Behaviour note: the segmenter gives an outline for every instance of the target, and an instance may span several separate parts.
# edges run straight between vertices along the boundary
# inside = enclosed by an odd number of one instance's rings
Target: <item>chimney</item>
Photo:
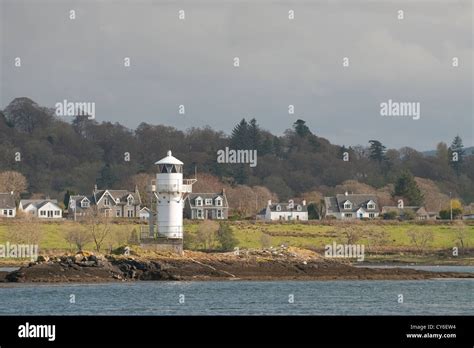
[[[303,199],[302,201],[302,205],[305,206],[306,206],[306,200]]]
[[[12,191],[9,193],[13,196],[14,195],[14,191]]]
[[[346,190],[345,192],[345,196],[348,196],[348,192]]]
[[[95,184],[94,187],[94,191],[97,191],[98,189],[97,184]]]
[[[271,205],[272,203],[272,201],[270,200],[268,200],[267,205]]]

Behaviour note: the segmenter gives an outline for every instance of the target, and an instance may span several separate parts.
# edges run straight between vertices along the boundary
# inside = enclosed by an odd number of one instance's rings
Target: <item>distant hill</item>
[[[474,145],[473,147],[469,147],[465,148],[465,153],[468,155],[474,155]],[[436,150],[428,150],[430,151],[426,151],[422,152],[425,156],[435,156],[436,154]]]

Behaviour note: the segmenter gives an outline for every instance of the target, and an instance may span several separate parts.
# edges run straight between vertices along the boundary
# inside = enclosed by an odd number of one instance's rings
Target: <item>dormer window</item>
[[[87,208],[91,205],[90,204],[88,200],[83,200],[81,203],[81,207],[83,208]]]
[[[352,203],[350,201],[346,201],[345,203],[344,201],[344,209],[352,209]]]
[[[133,205],[134,201],[133,197],[130,196],[129,198],[128,196],[127,203],[129,206]]]
[[[202,206],[203,204],[203,202],[201,198],[196,198],[195,203],[196,206]]]
[[[302,206],[300,205],[297,206],[297,211],[302,211]]]
[[[215,201],[216,206],[221,206],[223,205],[223,201],[221,197],[217,197]]]
[[[375,202],[373,202],[372,200],[368,202],[367,205],[367,209],[373,209],[371,210],[375,209]]]
[[[277,211],[281,211],[281,206],[279,205],[277,205],[276,209]]]
[[[206,199],[205,200],[205,205],[210,206],[212,206],[213,202],[213,200],[208,198]]]

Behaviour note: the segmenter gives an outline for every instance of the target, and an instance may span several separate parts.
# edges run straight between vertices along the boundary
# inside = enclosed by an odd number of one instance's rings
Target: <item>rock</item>
[[[49,257],[41,255],[38,256],[36,261],[40,263],[44,262],[48,262],[49,261]]]

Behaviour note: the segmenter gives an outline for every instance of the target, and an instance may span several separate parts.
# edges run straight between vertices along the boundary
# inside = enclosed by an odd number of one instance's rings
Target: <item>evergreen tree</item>
[[[454,139],[449,149],[449,158],[451,167],[453,168],[457,175],[460,175],[461,168],[463,163],[463,158],[465,154],[463,143],[461,138],[458,134]]]
[[[67,191],[64,196],[63,202],[65,207],[67,208],[69,203],[70,197],[71,196],[75,195],[75,192],[68,190]]]
[[[249,126],[248,122],[244,118],[235,126],[232,132],[230,142],[232,148],[237,149],[250,149],[251,143],[250,145],[249,132]]]
[[[221,246],[221,250],[224,251],[230,251],[234,249],[238,244],[238,242],[234,235],[234,234],[229,224],[225,223],[220,223],[219,228],[217,232],[217,238]]]
[[[293,127],[297,135],[301,137],[305,137],[306,136],[312,134],[308,127],[306,125],[304,120],[298,119],[293,125]]]
[[[115,183],[117,181],[117,177],[112,169],[108,163],[101,169],[100,176],[97,180],[98,187],[110,189]]]
[[[251,147],[251,149],[256,150],[260,152],[262,144],[262,136],[260,128],[257,123],[257,122],[254,117],[249,123],[248,126],[248,136]]]
[[[383,144],[379,141],[375,140],[370,140],[369,143],[370,143],[369,152],[370,152],[369,157],[372,160],[376,161],[380,163],[386,160],[386,154],[385,156],[386,151],[386,147],[382,145]]]
[[[419,206],[423,204],[424,198],[412,174],[408,171],[404,171],[398,178],[395,184],[393,196],[400,196],[406,199],[407,201],[405,205]]]

